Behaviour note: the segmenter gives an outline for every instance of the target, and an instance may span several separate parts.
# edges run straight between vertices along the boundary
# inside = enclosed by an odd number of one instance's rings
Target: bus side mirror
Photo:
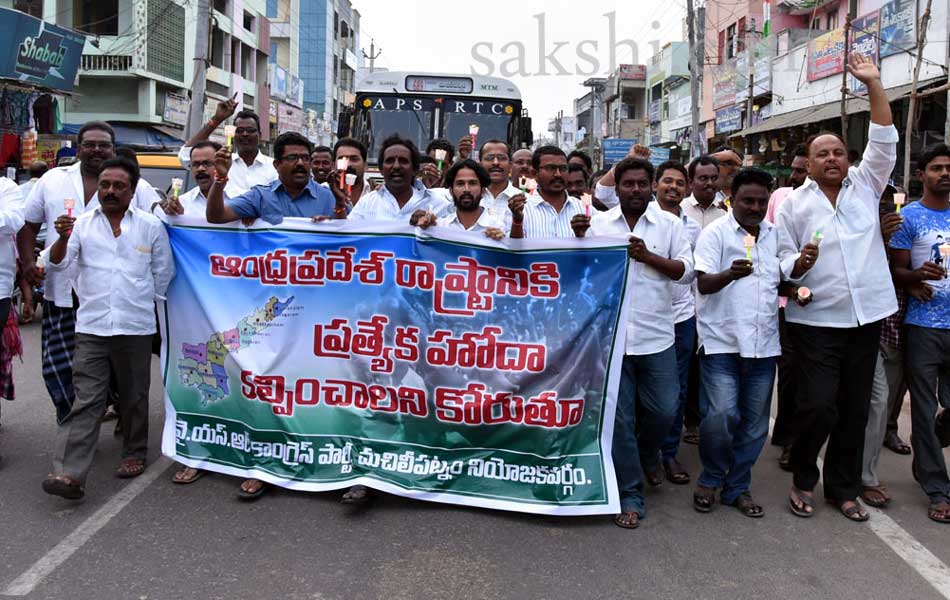
[[[353,113],[352,109],[348,108],[343,108],[340,112],[338,119],[337,136],[339,138],[348,137],[350,133],[351,121]]]
[[[530,117],[521,117],[521,129],[520,136],[523,147],[531,147],[533,144],[533,138],[532,121]]]

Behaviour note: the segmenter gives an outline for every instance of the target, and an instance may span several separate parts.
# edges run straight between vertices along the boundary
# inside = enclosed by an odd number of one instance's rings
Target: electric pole
[[[704,46],[705,30],[705,7],[701,5],[694,8],[693,4],[694,0],[687,0],[688,34],[690,47],[693,53],[693,57],[690,61],[690,84],[692,100],[691,144],[690,157],[695,158],[701,154],[701,134],[699,128],[700,113],[702,106],[699,100],[701,96],[703,72],[705,57]]]
[[[185,135],[186,140],[196,133],[203,126],[206,99],[206,72],[209,60],[209,46],[211,13],[210,8],[210,0],[197,0],[196,34],[195,39],[194,62],[194,74],[191,89],[191,98]]]
[[[363,57],[369,60],[369,69],[370,73],[374,72],[375,61],[381,54],[382,50],[376,51],[374,39],[371,38],[371,42],[370,51],[368,55],[365,50],[362,50]]]
[[[847,66],[849,62],[851,43],[850,37],[852,22],[852,17],[849,11],[846,17],[844,31],[844,35],[845,43],[844,47],[843,66],[840,105],[841,135],[847,146],[848,134],[848,116],[846,108],[848,95],[848,77],[849,75]]]
[[[926,8],[923,13],[918,26],[918,36],[916,48],[916,60],[914,68],[910,94],[909,106],[906,120],[903,163],[903,185],[905,190],[909,189],[913,126],[917,105],[918,95],[917,88],[923,55],[923,51],[926,44],[927,30],[931,17],[932,0],[927,0]]]

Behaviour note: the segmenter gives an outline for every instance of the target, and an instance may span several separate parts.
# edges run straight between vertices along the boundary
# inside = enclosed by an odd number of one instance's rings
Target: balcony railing
[[[132,63],[132,57],[129,55],[110,55],[106,54],[100,55],[89,55],[85,54],[81,56],[81,70],[86,71],[127,71],[131,69]]]

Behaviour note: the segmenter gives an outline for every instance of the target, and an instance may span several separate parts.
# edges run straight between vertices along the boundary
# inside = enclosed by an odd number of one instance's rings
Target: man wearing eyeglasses
[[[225,193],[231,199],[246,192],[255,186],[269,184],[278,179],[278,173],[273,164],[273,160],[259,151],[260,137],[260,119],[254,111],[245,108],[235,116],[233,122],[235,129],[233,144],[236,150],[233,154]],[[207,140],[220,125],[234,114],[237,105],[233,98],[220,102],[213,117],[179,150],[179,159],[185,168],[189,168],[191,148],[201,141]]]
[[[310,160],[312,146],[308,139],[297,133],[289,132],[281,135],[275,140],[273,167],[278,175],[278,180],[266,185],[257,185],[245,193],[232,197],[226,201],[224,197],[232,170],[231,155],[226,148],[221,148],[215,155],[215,169],[214,180],[209,190],[206,217],[210,223],[227,223],[243,219],[262,219],[271,224],[280,224],[285,217],[300,217],[321,220],[327,218],[346,218],[347,210],[345,204],[339,203],[330,190],[314,182],[310,176]]]
[[[17,236],[22,272],[30,285],[37,285],[45,277],[34,261],[34,250],[38,234],[43,223],[47,224],[46,248],[56,242],[55,222],[60,216],[70,214],[75,218],[85,212],[99,208],[98,181],[103,163],[114,157],[115,133],[110,124],[100,121],[89,121],[78,132],[78,162],[68,166],[51,169],[38,180],[27,199],[24,214],[26,223]],[[42,351],[43,377],[57,413],[57,421],[61,422],[69,413],[74,400],[72,377],[72,366],[76,312],[73,296],[70,274],[66,272],[50,273],[45,278],[42,324]],[[150,184],[140,178],[131,201],[135,208],[147,212],[161,199]]]
[[[207,141],[202,141],[195,144],[191,149],[189,170],[192,178],[196,184],[192,189],[176,198],[170,195],[159,205],[165,214],[170,215],[206,216],[207,197],[211,187],[215,170],[215,156],[217,151],[221,149],[221,145],[215,142]],[[155,211],[157,217],[163,218],[159,211]]]
[[[585,213],[585,208],[580,200],[569,195],[566,189],[566,182],[569,168],[566,154],[556,146],[543,146],[534,151],[532,162],[538,176],[538,189],[526,199],[522,196],[512,198],[509,205],[512,215],[511,238],[583,237],[590,224],[590,219]]]

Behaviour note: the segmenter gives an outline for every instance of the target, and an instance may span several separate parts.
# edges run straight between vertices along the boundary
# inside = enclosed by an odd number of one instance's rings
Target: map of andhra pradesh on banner
[[[186,465],[243,477],[254,477],[295,490],[326,491],[358,484],[414,498],[536,513],[582,515],[620,511],[610,446],[624,340],[623,316],[627,267],[626,238],[491,241],[485,237],[435,227],[424,232],[405,225],[334,223],[315,224],[291,218],[276,228],[216,226],[180,217],[168,229],[178,271],[161,312],[166,413],[162,452]]]

